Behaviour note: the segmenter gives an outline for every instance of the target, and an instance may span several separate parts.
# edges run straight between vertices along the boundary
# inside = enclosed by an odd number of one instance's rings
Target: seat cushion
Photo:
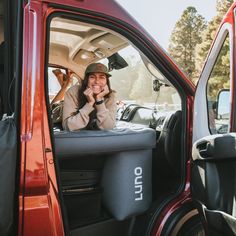
[[[147,128],[143,129],[138,129],[134,130],[128,129],[117,129],[106,131],[101,130],[97,131],[86,130],[82,130],[78,132],[70,132],[64,131],[55,133],[55,152],[57,157],[63,159],[69,157],[75,157],[79,155],[120,152],[121,151],[137,150],[150,149],[154,148],[156,143],[156,134],[154,130]]]

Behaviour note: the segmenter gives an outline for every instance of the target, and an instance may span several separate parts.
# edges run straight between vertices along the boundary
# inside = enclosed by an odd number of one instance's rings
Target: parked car
[[[197,88],[191,82],[153,38],[123,9],[114,0],[72,0],[68,1],[56,0],[0,0],[0,73],[1,77],[0,98],[0,168],[0,235],[48,236],[77,235],[141,236],[152,235],[235,235],[235,160],[236,156],[235,81],[235,13],[236,3],[232,5],[222,23],[206,60]],[[94,62],[101,62],[108,65],[111,75],[111,86],[116,92],[118,108],[116,127],[112,130],[108,130],[69,132],[63,130],[59,119],[54,119],[53,115],[60,114],[60,109],[56,106],[58,113],[53,109],[51,102],[60,90],[60,85],[51,72],[56,68],[67,74],[72,70],[74,74],[73,82],[69,85],[80,84],[87,66]],[[225,69],[219,77],[219,66],[223,60],[230,62],[224,64]]]

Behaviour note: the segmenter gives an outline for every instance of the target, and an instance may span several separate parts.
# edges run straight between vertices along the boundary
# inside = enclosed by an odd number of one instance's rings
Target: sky
[[[145,28],[157,41],[161,46],[167,50],[171,33],[174,28],[175,24],[180,18],[184,10],[189,6],[194,6],[201,15],[208,21],[212,19],[212,17],[216,15],[216,0],[155,0],[115,0],[124,8]]]

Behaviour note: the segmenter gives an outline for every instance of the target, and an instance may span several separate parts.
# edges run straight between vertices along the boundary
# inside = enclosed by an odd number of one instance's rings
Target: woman
[[[65,130],[74,131],[82,129],[104,129],[106,130],[114,128],[115,124],[116,108],[114,93],[111,89],[109,79],[110,75],[106,66],[100,63],[93,63],[88,66],[85,72],[85,76],[83,81],[81,87],[77,86],[73,86],[66,92],[64,101],[63,114],[63,127]]]

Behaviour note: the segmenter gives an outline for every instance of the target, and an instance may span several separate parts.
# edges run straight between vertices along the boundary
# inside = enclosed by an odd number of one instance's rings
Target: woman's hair
[[[91,73],[89,73],[85,75],[84,80],[82,80],[82,83],[79,89],[78,94],[78,101],[79,105],[78,110],[82,108],[87,102],[87,99],[85,95],[84,96],[84,91],[87,89],[89,77]],[[109,98],[111,93],[114,92],[111,88],[110,85],[109,77],[106,74],[107,85],[109,89],[109,93],[107,95],[106,94],[104,98]]]

